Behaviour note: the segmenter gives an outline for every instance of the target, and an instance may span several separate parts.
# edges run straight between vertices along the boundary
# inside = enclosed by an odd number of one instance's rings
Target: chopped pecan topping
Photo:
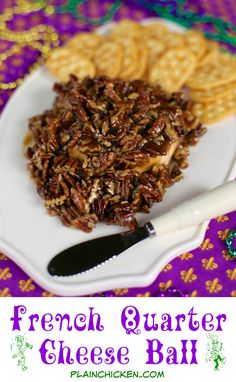
[[[149,212],[153,203],[161,201],[167,188],[182,177],[182,169],[188,165],[189,145],[196,144],[205,130],[190,112],[188,103],[183,97],[181,93],[167,94],[158,86],[151,86],[141,81],[127,81],[103,77],[87,78],[79,81],[74,75],[67,84],[55,84],[54,90],[57,94],[52,109],[31,118],[29,122],[29,129],[32,135],[32,142],[25,152],[29,162],[28,170],[35,181],[38,193],[44,201],[50,215],[57,215],[64,225],[90,232],[99,221],[125,226],[133,230],[138,225],[134,214],[138,211]]]

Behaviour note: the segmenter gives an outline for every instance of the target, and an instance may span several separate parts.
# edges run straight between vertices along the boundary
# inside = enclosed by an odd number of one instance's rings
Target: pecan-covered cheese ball
[[[33,137],[31,146],[27,148],[26,154],[29,161],[28,168],[36,184],[38,193],[44,201],[50,215],[57,215],[64,225],[90,232],[99,221],[126,226],[132,230],[138,225],[134,214],[138,211],[148,212],[154,202],[160,202],[167,188],[181,178],[181,169],[188,165],[189,145],[196,143],[205,130],[189,110],[189,103],[184,100],[181,93],[167,94],[158,86],[151,86],[141,81],[127,81],[105,77],[87,78],[81,81],[73,76],[67,84],[55,84],[54,90],[57,94],[53,107],[42,114],[32,117],[29,122],[29,128]]]

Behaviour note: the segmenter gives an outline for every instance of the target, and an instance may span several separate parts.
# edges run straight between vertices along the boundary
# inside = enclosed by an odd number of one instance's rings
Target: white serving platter
[[[28,118],[50,108],[54,97],[52,87],[55,80],[47,72],[44,67],[30,75],[26,80],[16,91],[4,110],[0,122],[0,250],[12,259],[34,280],[42,287],[56,294],[64,296],[73,296],[84,295],[116,288],[146,286],[153,282],[164,266],[179,254],[191,250],[201,244],[207,227],[207,222],[203,225],[175,232],[164,236],[147,239],[126,251],[115,259],[91,271],[70,277],[51,277],[47,271],[47,266],[52,257],[64,249],[82,241],[122,231],[121,227],[98,224],[96,228],[90,235],[77,230],[64,227],[57,217],[49,217],[42,201],[37,194],[34,185],[29,177],[26,167],[27,163],[23,155],[23,147],[22,143],[27,130]],[[184,179],[168,190],[162,203],[155,205],[149,215],[139,214],[138,219],[140,224],[168,210],[179,203],[214,187],[236,176],[236,115],[217,124],[209,126],[207,134],[203,136],[199,144],[191,149],[190,164],[189,168],[184,171],[185,175]],[[181,32],[182,28],[173,23],[162,21],[172,29]],[[99,33],[106,33],[113,25],[108,24],[99,29]],[[155,22],[155,20],[148,20],[147,22]]]

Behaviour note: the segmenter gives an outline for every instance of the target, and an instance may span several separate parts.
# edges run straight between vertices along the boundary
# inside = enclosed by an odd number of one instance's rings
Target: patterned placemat
[[[174,21],[188,27],[192,26],[205,32],[207,36],[222,42],[223,46],[234,52],[236,45],[236,4],[234,0],[212,0],[187,1],[183,0],[157,1],[99,1],[57,0],[53,1],[4,0],[0,1],[0,112],[16,87],[22,82],[23,78],[42,64],[44,58],[53,46],[61,44],[78,31],[90,30],[94,27],[112,19],[116,20],[126,17],[140,20],[147,17],[160,16]],[[236,211],[211,221],[203,242],[201,246],[193,251],[181,255],[165,267],[153,284],[145,288],[119,289],[98,294],[98,296],[177,296],[229,296],[236,297],[236,260],[229,256],[224,241],[230,231],[236,227]],[[0,254],[0,297],[23,296],[37,296],[52,297],[52,293],[43,290],[8,258],[4,254]]]

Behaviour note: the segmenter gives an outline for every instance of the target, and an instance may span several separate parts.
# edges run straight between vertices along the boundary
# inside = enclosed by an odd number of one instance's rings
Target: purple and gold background
[[[229,296],[236,297],[236,260],[228,255],[224,241],[230,230],[236,228],[236,211],[212,220],[209,225],[203,242],[200,247],[190,252],[181,255],[166,266],[151,286],[143,288],[119,289],[98,294],[96,296],[135,296],[139,297],[160,296],[199,296],[214,297]],[[41,24],[52,25],[58,33],[62,43],[79,30],[91,30],[92,27],[69,12],[59,13],[55,11],[51,14],[46,14],[42,9],[27,15],[15,15],[12,20],[8,22],[8,27],[15,31],[25,31],[34,26]],[[0,297],[9,297],[13,296],[26,297],[51,297],[53,294],[41,288],[15,264],[3,254],[0,253]],[[186,7],[200,15],[209,14],[222,20],[229,21],[236,26],[236,0],[191,0],[186,2]],[[29,68],[38,57],[38,53],[28,47],[21,52],[15,55],[0,65],[0,82],[10,82],[28,73]],[[135,1],[123,1],[113,18],[115,20],[127,17],[139,20],[144,18],[157,16],[157,14],[140,5]],[[88,18],[96,18],[106,15],[113,2],[108,0],[101,1],[97,0],[92,0],[83,3],[78,10]],[[14,90],[0,90],[0,113]],[[0,16],[8,8],[15,6],[16,2],[12,0],[0,0]],[[12,46],[11,42],[0,39],[0,54],[7,50]],[[66,5],[67,0],[52,0],[45,3],[56,6]],[[151,3],[164,3],[159,1]]]

